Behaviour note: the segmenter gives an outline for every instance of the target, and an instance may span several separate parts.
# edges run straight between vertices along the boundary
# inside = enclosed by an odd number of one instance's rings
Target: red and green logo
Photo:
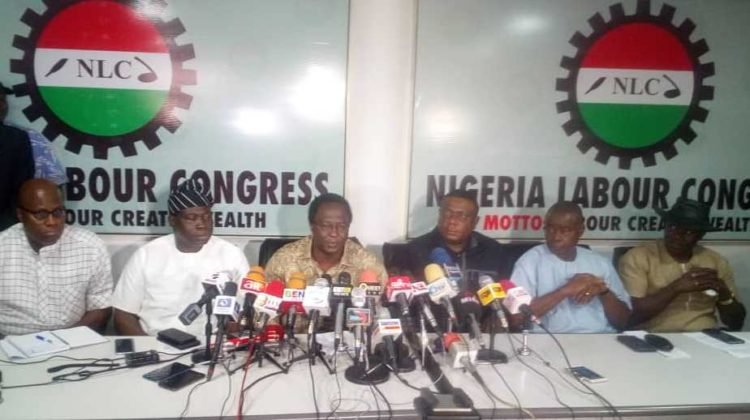
[[[164,22],[157,18],[165,5],[161,2],[98,0],[48,2],[50,8],[41,16],[27,8],[21,20],[32,28],[28,38],[16,37],[13,45],[25,52],[22,60],[11,60],[11,71],[26,75],[26,84],[16,87],[16,91],[30,96],[33,104],[23,112],[32,121],[40,117],[48,121],[44,133],[51,140],[63,134],[67,139],[66,149],[79,153],[83,145],[92,145],[95,158],[106,159],[110,147],[119,147],[125,156],[136,155],[135,141],[143,141],[150,150],[161,143],[156,131],[163,126],[173,134],[181,124],[175,115],[175,107],[188,109],[192,98],[181,91],[181,86],[195,84],[195,72],[181,68],[184,61],[194,58],[193,45],[177,46],[174,38],[186,31],[179,20]]]
[[[563,127],[567,135],[578,132],[582,135],[578,147],[584,154],[593,147],[597,150],[596,161],[606,164],[611,156],[619,157],[619,168],[628,169],[633,159],[641,158],[646,166],[656,165],[655,154],[661,152],[668,160],[677,155],[675,144],[678,139],[690,144],[697,136],[690,126],[692,120],[704,122],[709,112],[699,106],[700,101],[713,99],[713,87],[703,85],[704,79],[714,74],[713,63],[700,63],[699,58],[709,50],[705,41],[690,42],[690,35],[696,25],[688,19],[678,26],[671,25],[675,9],[665,3],[657,16],[650,15],[650,2],[641,0],[637,4],[635,15],[626,15],[620,3],[609,8],[613,19],[606,23],[599,13],[588,20],[594,30],[588,38],[577,32],[570,41],[579,50],[575,57],[563,57],[562,66],[570,71],[568,77],[557,81],[557,90],[567,92],[568,98],[558,103],[558,112],[569,112],[571,117]]]

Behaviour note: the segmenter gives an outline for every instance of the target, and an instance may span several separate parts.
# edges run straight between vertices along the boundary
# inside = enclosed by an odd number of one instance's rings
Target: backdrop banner
[[[725,231],[710,234],[707,239],[750,240],[750,181],[746,162],[750,152],[750,102],[746,79],[750,71],[750,49],[745,47],[750,35],[750,2],[739,0],[698,1],[502,0],[422,0],[419,9],[414,131],[410,191],[409,237],[426,232],[436,223],[439,198],[453,188],[475,190],[481,207],[478,229],[491,237],[506,239],[542,239],[545,210],[559,200],[573,200],[583,208],[586,227],[585,239],[646,239],[660,236],[661,222],[653,207],[670,207],[680,195],[712,203],[711,222]]]
[[[343,192],[346,66],[348,37],[348,2],[344,0],[306,0],[124,1],[94,0],[46,2],[31,0],[0,3],[0,56],[7,63],[0,68],[0,82],[13,87],[17,96],[9,99],[10,112],[6,123],[44,133],[66,168],[69,181],[66,186],[67,221],[101,233],[155,234],[169,232],[166,201],[171,188],[188,177],[196,177],[209,186],[217,203],[214,208],[215,233],[264,236],[305,234],[309,230],[306,213],[309,202],[322,192]]]

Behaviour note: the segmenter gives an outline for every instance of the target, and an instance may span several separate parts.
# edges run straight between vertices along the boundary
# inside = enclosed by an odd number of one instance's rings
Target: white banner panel
[[[476,191],[481,207],[478,229],[492,237],[506,239],[543,239],[543,215],[548,207],[562,199],[578,202],[587,217],[585,239],[641,239],[661,236],[660,220],[652,208],[671,206],[680,195],[713,203],[712,222],[726,231],[708,235],[710,239],[749,240],[750,180],[747,167],[750,102],[746,80],[750,70],[750,49],[744,47],[750,37],[750,2],[738,0],[616,1],[586,0],[421,0],[419,10],[413,151],[410,187],[409,237],[427,232],[436,222],[438,197],[457,187]]]
[[[98,232],[148,234],[169,232],[166,202],[170,188],[192,175],[209,184],[215,199],[215,233],[225,235],[301,235],[308,232],[307,206],[320,192],[343,192],[348,0],[279,0],[145,1],[123,2],[100,0],[44,3],[40,0],[18,1],[0,3],[0,58],[6,62],[0,69],[0,80],[16,89],[20,96],[10,99],[11,112],[6,122],[45,133],[68,170],[67,220]]]

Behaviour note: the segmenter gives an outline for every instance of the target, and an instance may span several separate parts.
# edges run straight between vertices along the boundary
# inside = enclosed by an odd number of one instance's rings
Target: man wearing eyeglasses
[[[561,201],[551,206],[545,217],[545,243],[529,250],[516,262],[511,278],[517,286],[524,288],[533,298],[530,307],[535,316],[541,320],[552,333],[601,333],[622,330],[626,327],[631,311],[630,298],[626,292],[617,273],[609,260],[593,251],[577,245],[584,231],[584,217],[579,206],[571,202]],[[521,320],[516,316],[513,321],[517,323]]]
[[[18,195],[16,214],[21,223],[12,226],[0,234],[0,334],[21,334],[84,325],[100,330],[107,324],[111,311],[112,280],[110,258],[103,242],[93,233],[77,227],[65,225],[65,211],[61,194],[54,183],[43,179],[31,179],[22,185]]]
[[[236,282],[249,270],[247,260],[240,249],[227,241],[213,236],[212,195],[204,185],[193,177],[181,183],[171,192],[168,201],[169,221],[174,233],[156,239],[140,247],[128,261],[117,283],[113,297],[115,329],[122,335],[155,335],[159,332],[173,327],[199,336],[203,333],[206,322],[205,314],[201,315],[188,326],[184,326],[178,319],[179,313],[190,304],[199,300],[204,292],[202,281],[215,273],[225,271]]]
[[[641,329],[658,332],[695,331],[718,326],[717,311],[721,320],[729,329],[738,330],[742,328],[746,312],[744,307],[737,297],[732,271],[727,261],[717,253],[697,244],[706,233],[720,230],[711,225],[709,217],[710,205],[680,196],[669,211],[657,210],[665,225],[663,239],[633,248],[619,260],[619,270],[626,288],[633,297],[633,312],[631,324]]]
[[[270,258],[265,268],[267,278],[287,280],[292,273],[299,272],[304,273],[310,284],[325,273],[335,279],[343,272],[348,272],[356,286],[360,273],[366,270],[374,271],[382,285],[387,277],[384,267],[374,254],[367,250],[355,240],[349,237],[349,227],[352,221],[352,212],[348,201],[342,196],[332,193],[325,193],[315,198],[311,203],[308,210],[308,219],[311,235],[282,247]]]

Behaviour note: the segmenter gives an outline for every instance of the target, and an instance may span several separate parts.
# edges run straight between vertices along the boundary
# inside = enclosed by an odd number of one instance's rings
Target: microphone
[[[377,325],[373,334],[375,336],[380,336],[386,351],[387,358],[390,362],[391,368],[395,370],[398,368],[396,358],[397,360],[394,340],[400,336],[402,332],[401,320],[397,318],[390,318],[386,310],[381,310],[378,314]]]
[[[375,306],[375,302],[374,301],[380,298],[382,293],[382,287],[378,279],[378,275],[375,271],[371,270],[365,270],[360,273],[359,282],[360,288],[364,284],[366,288],[366,294],[368,301],[368,303],[371,308]]]
[[[517,286],[510,280],[501,280],[501,285],[506,293],[506,297],[501,304],[512,314],[516,314],[520,313],[529,318],[533,322],[537,324],[541,324],[537,317],[533,313],[529,305],[532,299],[528,292],[522,288]]]
[[[477,349],[472,347],[469,343],[465,342],[459,334],[453,333],[447,333],[444,340],[446,350],[448,351],[450,359],[449,358],[450,365],[454,368],[464,368],[475,376],[479,374],[474,364],[477,354]]]
[[[213,312],[217,317],[219,325],[224,325],[230,317],[235,322],[238,320],[240,312],[240,306],[236,299],[237,289],[237,283],[229,281],[224,285],[224,289],[221,295],[216,297],[213,308]]]
[[[370,309],[365,307],[367,303],[366,290],[366,286],[362,287],[365,284],[360,284],[360,287],[353,288],[351,292],[351,297],[352,307],[346,309],[346,326],[350,329],[354,329],[353,333],[354,337],[355,362],[359,360],[362,347],[363,328],[372,324]]]
[[[407,276],[394,276],[389,278],[386,288],[386,298],[389,303],[397,303],[401,316],[408,317],[409,315],[409,299],[412,293],[411,279]]]
[[[331,306],[336,306],[336,313],[334,331],[334,349],[338,349],[343,337],[344,312],[350,301],[350,297],[352,290],[352,284],[350,274],[346,272],[341,272],[338,277],[337,281],[333,286],[331,290]]]
[[[239,289],[245,292],[243,306],[243,320],[246,325],[252,325],[253,313],[253,305],[259,294],[264,292],[266,285],[266,279],[264,269],[260,266],[252,266],[249,271],[241,281]]]
[[[286,325],[285,327],[288,332],[293,331],[296,320],[296,315],[305,313],[303,305],[306,283],[306,279],[304,274],[300,272],[296,272],[291,274],[287,282],[286,287],[283,292],[282,302],[280,306],[280,314],[286,314]]]
[[[260,330],[264,329],[270,319],[277,316],[280,305],[282,301],[282,297],[284,292],[284,283],[280,280],[276,279],[267,284],[264,293],[260,294],[255,301],[253,307],[258,312],[261,314],[260,325],[261,325]]]
[[[457,294],[463,287],[463,275],[461,267],[453,262],[453,260],[447,250],[441,247],[437,247],[432,250],[429,256],[429,260],[442,267],[445,276]]]
[[[442,304],[446,308],[449,318],[453,323],[457,320],[455,309],[454,309],[450,299],[456,296],[457,292],[451,285],[444,275],[443,270],[439,265],[433,263],[426,266],[424,270],[426,280],[428,284],[429,295],[432,301],[438,304]]]
[[[421,312],[432,328],[439,336],[442,336],[442,329],[440,328],[427,300],[426,300],[429,294],[429,289],[426,283],[421,281],[411,283],[412,291],[412,302],[416,302]]]
[[[313,285],[306,287],[302,304],[309,317],[308,335],[312,335],[316,332],[318,320],[321,316],[326,317],[330,316],[331,310],[329,300],[329,295],[330,291],[329,282],[326,278],[322,277],[317,279]]]
[[[507,296],[501,285],[495,282],[487,275],[480,275],[478,282],[480,287],[480,288],[477,292],[480,302],[485,306],[491,306],[500,321],[503,328],[508,329],[508,322],[503,309],[502,308],[502,301]]]
[[[200,299],[194,303],[189,304],[178,317],[182,324],[186,326],[189,325],[199,317],[203,306],[210,303],[215,297],[219,295],[221,289],[223,289],[226,282],[231,281],[231,280],[226,272],[222,272],[218,273],[215,273],[202,281],[204,292]]]
[[[481,331],[477,319],[481,317],[482,308],[479,302],[473,293],[466,291],[459,297],[459,311],[463,319],[467,321],[469,325],[469,329],[472,337],[476,340],[480,347],[484,347]]]

